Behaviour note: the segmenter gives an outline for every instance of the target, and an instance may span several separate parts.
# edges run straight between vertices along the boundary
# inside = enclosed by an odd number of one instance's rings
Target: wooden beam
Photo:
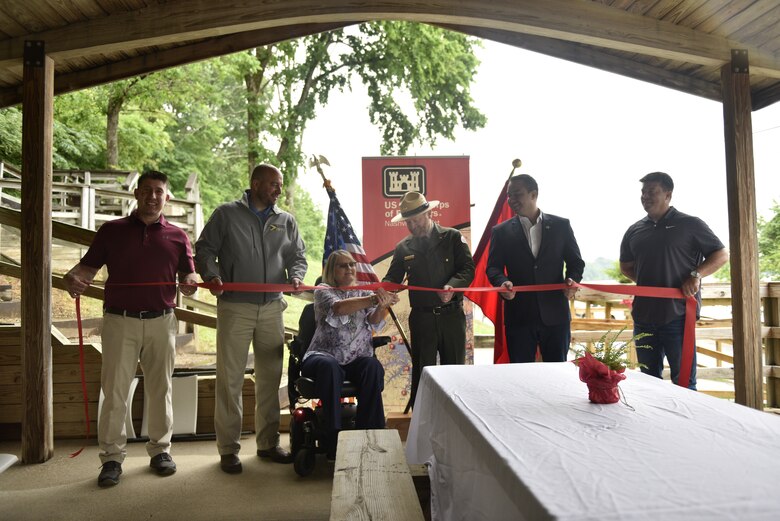
[[[440,24],[466,25],[490,28],[558,39],[703,65],[720,66],[730,61],[730,49],[738,46],[726,38],[592,2],[573,0],[476,0],[466,3],[460,0],[440,0],[436,2],[418,2],[410,0],[384,0],[380,3],[357,0],[270,0],[263,2],[214,2],[210,0],[172,0],[127,12],[117,13],[26,36],[46,41],[54,58],[69,59],[151,46],[164,45],[240,32],[311,23],[352,23],[366,20],[391,19]],[[755,73],[780,78],[780,57],[759,49],[750,49]],[[12,65],[22,57],[23,39],[18,37],[0,41],[0,68]]]
[[[729,229],[732,293],[733,338],[735,373],[735,390],[737,403],[758,409],[763,409],[762,371],[761,312],[759,293],[757,226],[753,153],[749,69],[747,51],[735,49],[731,63],[721,68],[721,77],[723,89],[724,135],[726,154],[727,194],[729,221]]]
[[[502,43],[624,76],[706,98],[715,101],[721,101],[721,89],[719,83],[714,83],[670,71],[663,68],[637,62],[627,58],[623,58],[591,46],[555,39],[481,27],[445,25],[439,25],[440,27],[477,37]]]
[[[26,42],[24,55],[22,157],[21,233],[24,238],[21,244],[22,276],[21,280],[22,366],[22,395],[25,404],[22,417],[22,463],[42,463],[53,456],[52,375],[51,316],[51,208],[54,61],[46,55],[43,41]]]
[[[230,54],[255,47],[267,45],[322,32],[343,28],[349,23],[334,23],[332,24],[306,24],[252,31],[213,38],[200,42],[143,55],[85,70],[55,76],[54,96],[107,83],[219,56]],[[16,88],[0,89],[0,107],[6,107],[18,104],[21,100],[21,89]]]

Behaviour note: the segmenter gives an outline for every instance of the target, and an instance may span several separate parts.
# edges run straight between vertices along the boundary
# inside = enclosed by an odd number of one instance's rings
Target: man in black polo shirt
[[[650,286],[680,288],[685,297],[695,295],[697,299],[697,319],[701,304],[700,288],[701,278],[712,274],[728,261],[728,253],[720,240],[701,219],[681,213],[670,205],[674,183],[667,173],[655,172],[643,177],[641,201],[647,216],[630,227],[625,234],[620,248],[620,267],[623,274],[641,286]],[[685,315],[685,302],[680,299],[636,297],[633,304],[634,334],[651,333],[642,342],[653,349],[637,349],[638,361],[646,366],[642,371],[658,378],[662,377],[664,355],[668,358],[672,381],[677,384],[680,368]],[[695,351],[688,388],[696,390],[696,365]]]
[[[72,297],[83,294],[103,265],[108,267],[108,279],[106,283],[102,332],[102,356],[101,387],[104,397],[98,425],[98,437],[102,467],[97,484],[102,487],[117,485],[122,471],[121,465],[126,455],[126,441],[125,422],[129,389],[139,361],[144,373],[144,391],[149,400],[149,441],[145,447],[151,459],[150,467],[161,476],[173,474],[177,468],[169,454],[173,429],[172,396],[172,376],[175,358],[175,338],[178,323],[174,314],[176,286],[172,284],[153,286],[134,286],[129,284],[152,282],[174,283],[178,279],[183,285],[179,287],[184,295],[195,293],[197,281],[189,238],[182,230],[166,221],[162,214],[165,203],[169,200],[167,176],[162,172],[150,171],[141,176],[134,194],[138,208],[128,216],[105,223],[99,229],[87,253],[64,277],[64,283]]]
[[[462,306],[463,294],[447,290],[468,287],[474,277],[475,265],[467,243],[458,230],[440,226],[431,220],[430,211],[438,205],[439,201],[427,201],[423,193],[409,192],[402,197],[400,204],[400,213],[393,217],[392,222],[405,221],[410,235],[400,241],[395,248],[393,258],[383,281],[401,283],[406,276],[408,285],[445,290],[440,292],[424,291],[409,291],[411,309],[409,320],[412,348],[412,383],[410,400],[413,405],[423,367],[436,364],[437,352],[442,365],[465,363],[465,347],[466,343],[465,320]]]

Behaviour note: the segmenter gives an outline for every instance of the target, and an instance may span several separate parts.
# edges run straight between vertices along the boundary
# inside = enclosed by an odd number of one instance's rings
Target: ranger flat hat
[[[402,198],[400,204],[400,213],[396,214],[391,220],[391,222],[395,222],[404,221],[412,217],[426,213],[439,205],[439,201],[435,200],[427,201],[424,195],[418,192],[407,192]]]

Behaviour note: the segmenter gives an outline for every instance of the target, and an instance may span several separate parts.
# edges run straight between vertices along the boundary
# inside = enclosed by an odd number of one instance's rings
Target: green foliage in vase
[[[583,346],[573,350],[576,357],[575,362],[584,357],[587,350],[592,356],[606,365],[611,369],[618,371],[628,368],[645,367],[643,364],[633,363],[628,359],[628,355],[632,346],[637,349],[651,349],[651,346],[638,344],[638,341],[652,335],[648,333],[642,333],[632,336],[628,341],[618,340],[626,328],[625,327],[614,333],[610,330],[604,333],[599,340],[594,343],[594,348],[589,350]]]

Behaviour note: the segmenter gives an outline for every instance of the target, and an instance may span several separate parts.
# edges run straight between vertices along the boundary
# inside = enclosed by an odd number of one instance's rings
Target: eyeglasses
[[[336,267],[342,269],[353,268],[356,266],[356,262],[348,262],[344,263],[340,263],[336,264]]]

